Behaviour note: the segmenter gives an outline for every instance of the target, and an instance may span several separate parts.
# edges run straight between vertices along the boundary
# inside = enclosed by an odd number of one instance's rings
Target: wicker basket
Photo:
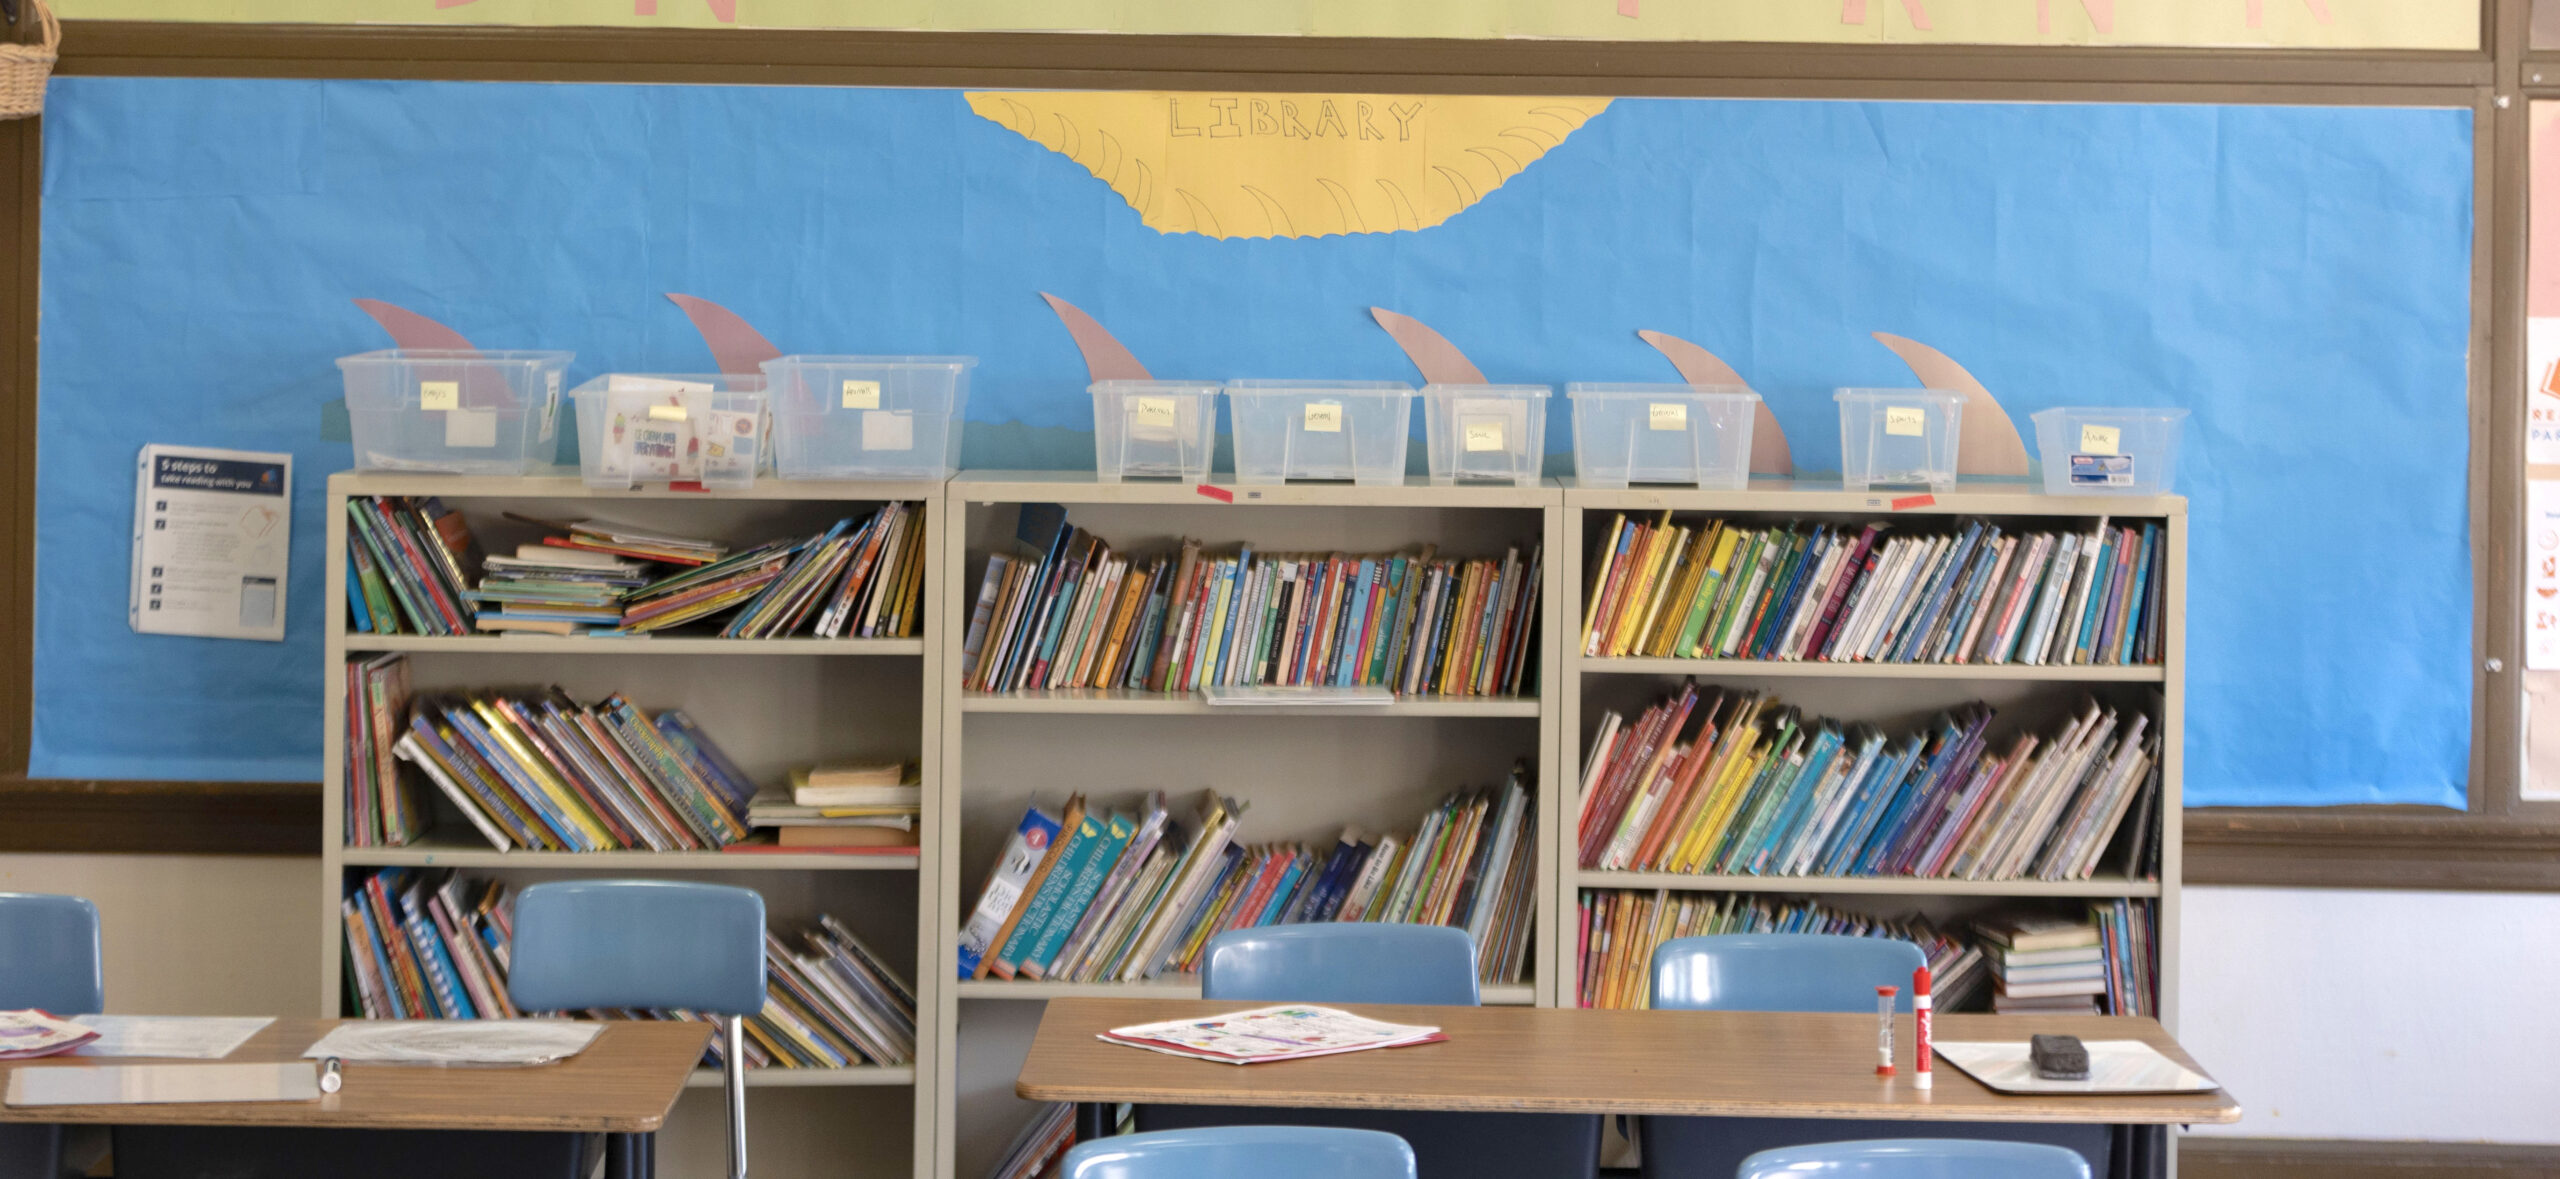
[[[48,75],[56,59],[61,33],[59,21],[42,0],[27,0],[40,31],[39,39],[31,44],[0,42],[0,119],[29,117],[41,114]]]

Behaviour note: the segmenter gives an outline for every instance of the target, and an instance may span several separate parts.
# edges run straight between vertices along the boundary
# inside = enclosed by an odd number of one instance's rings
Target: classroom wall
[[[2196,1131],[2262,1137],[2560,1144],[2560,1073],[2549,1067],[2549,1047],[2560,1042],[2560,1005],[2549,1001],[2548,984],[2560,967],[2560,895],[2191,887],[2186,894],[2183,1040],[2249,1111],[2237,1126]],[[103,912],[108,999],[117,1010],[137,1013],[306,1014],[318,1011],[316,925],[308,916],[317,861],[303,858],[0,855],[0,891],[70,892],[90,896]],[[721,1151],[716,1097],[707,1090],[689,1092],[661,1146],[670,1179],[717,1173]],[[758,1144],[759,1174],[823,1172],[818,1144]],[[749,1119],[768,1102],[818,1100],[831,1091],[759,1091]],[[865,1106],[857,1118],[892,1117],[892,1110]]]

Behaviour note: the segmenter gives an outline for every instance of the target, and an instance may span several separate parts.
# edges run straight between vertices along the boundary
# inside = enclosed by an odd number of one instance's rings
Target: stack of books
[[[475,602],[465,591],[479,575],[480,554],[466,520],[433,497],[374,496],[349,498],[347,592],[352,628],[360,633],[436,635],[463,635],[474,631]]]
[[[1995,744],[1989,733],[1994,710],[1976,703],[1939,716],[1923,731],[1892,739],[1872,726],[1805,716],[1756,691],[1700,690],[1693,681],[1631,723],[1614,711],[1604,713],[1584,769],[1578,830],[1581,867],[1705,874],[1911,876],[1978,880],[2091,878],[2130,813],[2147,823],[2157,804],[2159,748],[2148,718],[2088,700],[2049,738],[2025,733]],[[2115,861],[2137,871],[2148,858],[2136,834]]]
[[[1988,955],[1995,984],[1992,1007],[1999,1012],[2095,1014],[2107,989],[2107,965],[2097,925],[2092,920],[2025,915],[1980,923],[1975,928]]]
[[[1075,1144],[1074,1105],[1067,1103],[1049,1103],[1039,1107],[1039,1112],[1019,1132],[995,1167],[987,1173],[989,1179],[1042,1179],[1056,1174],[1065,1154]]]
[[[1989,976],[1982,950],[1968,939],[1917,916],[1891,920],[1841,910],[1806,900],[1787,900],[1752,894],[1673,893],[1668,891],[1584,890],[1568,949],[1580,961],[1578,1006],[1621,1009],[1650,1007],[1650,967],[1655,950],[1663,943],[1680,937],[1757,933],[1803,933],[1892,938],[1910,941],[1920,948],[1932,970],[1934,1000],[1939,1010],[1954,1010],[1976,1001]]]
[[[2099,929],[2101,948],[2106,965],[2106,1009],[2108,1014],[2156,1017],[2158,1013],[2158,964],[2154,941],[2156,927],[2151,900],[2118,898],[2091,905],[2092,920]]]
[[[476,627],[482,631],[515,631],[570,636],[621,626],[623,594],[646,584],[650,564],[594,551],[525,543],[513,557],[493,556],[485,558],[479,587],[468,595],[477,606]]]
[[[964,639],[964,689],[979,692],[1074,688],[1185,692],[1218,685],[1384,687],[1410,695],[1515,695],[1535,690],[1535,637],[1541,554],[1512,548],[1499,559],[1440,560],[1431,546],[1410,554],[1208,554],[1197,541],[1184,540],[1176,553],[1145,558],[1115,552],[1097,536],[1058,519],[1046,541],[1025,537],[1032,555],[990,557]]]
[[[919,630],[922,614],[924,518],[919,504],[893,501],[867,517],[841,519],[818,534],[772,542],[674,571],[630,592],[623,600],[622,634],[646,634],[735,611],[716,632],[725,638],[777,638],[803,633],[819,637],[913,637]]]
[[[409,762],[499,851],[713,850],[746,836],[744,808],[754,793],[752,781],[681,711],[669,710],[653,720],[621,695],[588,706],[555,689],[542,694],[462,693],[407,701],[401,656],[349,665],[348,836],[351,846],[407,843],[424,832],[423,809],[398,780],[392,759]]]
[[[794,770],[788,792],[765,792],[751,799],[746,816],[749,826],[774,832],[772,843],[737,843],[723,850],[738,852],[766,850],[911,853],[918,845],[917,825],[921,807],[921,787],[915,762],[894,762],[871,765],[828,766]]]
[[[1718,519],[1675,524],[1667,511],[1654,522],[1617,516],[1602,533],[1591,567],[1581,649],[1584,656],[2021,664],[2152,664],[2161,661],[2165,533],[2160,525],[2112,526],[2102,516],[2088,530],[2007,534],[1999,525],[1970,520],[1944,532],[1886,535],[1889,524],[1748,527]]]
[[[514,1018],[535,1013],[517,1010],[505,987],[514,898],[504,883],[387,867],[364,876],[342,900],[348,992],[365,1018],[402,1019]],[[914,990],[879,955],[834,918],[824,915],[790,942],[767,931],[765,953],[768,992],[764,1009],[746,1019],[748,1067],[825,1068],[907,1064],[915,1058]],[[617,1010],[571,1013],[586,1018],[705,1019],[698,1012]]]
[[[1452,795],[1410,832],[1374,838],[1349,828],[1330,846],[1236,844],[1237,802],[1205,791],[1187,824],[1171,819],[1162,794],[1150,794],[1134,811],[1096,812],[1078,794],[1058,817],[1036,806],[1026,813],[963,926],[959,976],[1122,982],[1196,971],[1208,940],[1231,929],[1325,921],[1374,921],[1449,925],[1466,930],[1477,944],[1480,975],[1488,983],[1520,982],[1527,969],[1535,871],[1535,804],[1524,766],[1500,789]]]

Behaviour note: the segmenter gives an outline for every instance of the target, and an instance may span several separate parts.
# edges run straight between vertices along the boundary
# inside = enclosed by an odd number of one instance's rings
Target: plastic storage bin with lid
[[[1422,389],[1429,476],[1437,485],[1480,480],[1530,486],[1540,480],[1544,448],[1546,403],[1553,391],[1544,385],[1466,385],[1430,384]]]
[[[769,466],[770,423],[763,376],[722,374],[614,374],[596,377],[573,390],[582,478],[589,487],[627,489],[643,483],[696,482],[707,488],[751,488],[759,471]]]
[[[1097,479],[1115,483],[1126,477],[1169,477],[1196,482],[1207,479],[1214,449],[1218,383],[1150,380],[1104,380],[1088,386],[1093,399]]]
[[[1362,485],[1390,485],[1402,483],[1410,434],[1412,386],[1393,382],[1245,380],[1226,384],[1233,427],[1236,479],[1240,483],[1281,483],[1290,479],[1349,480]]]
[[[948,477],[957,465],[972,356],[831,356],[793,355],[762,363],[773,411],[776,472],[783,479],[936,480]]]
[[[2172,408],[2104,408],[2068,407],[2043,410],[2032,415],[2047,494],[2164,494],[2173,490],[2182,421],[2190,411]]]
[[[523,475],[552,467],[557,451],[556,431],[563,374],[574,354],[564,351],[507,351],[390,349],[340,358],[355,464],[359,469],[487,475]]]
[[[1873,484],[1950,486],[1957,478],[1963,394],[1925,389],[1867,389],[1837,389],[1842,441],[1842,475],[1845,488],[1861,491]]]
[[[1624,487],[1632,483],[1663,483],[1736,490],[1747,486],[1755,411],[1761,399],[1748,388],[1681,384],[1571,383],[1565,389],[1572,402],[1576,480],[1587,487]]]

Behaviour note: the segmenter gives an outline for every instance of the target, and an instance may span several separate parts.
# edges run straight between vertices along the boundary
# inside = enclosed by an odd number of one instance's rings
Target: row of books
[[[1204,553],[1200,541],[1184,540],[1176,553],[1143,558],[1116,552],[1096,535],[1061,520],[1054,534],[1022,556],[994,555],[987,563],[964,642],[964,689],[981,692],[1075,687],[1180,692],[1215,686],[1387,687],[1402,694],[1514,695],[1533,690],[1540,553],[1512,548],[1500,559],[1440,560],[1431,546],[1412,554],[1256,554],[1249,546],[1230,556]]]
[[[435,497],[370,496],[348,499],[348,564],[344,572],[352,624],[359,633],[461,635],[474,631],[476,607],[467,589],[480,574],[478,549],[466,520]]]
[[[514,896],[504,883],[387,867],[358,878],[342,899],[347,993],[363,1017],[381,1019],[514,1018],[537,1013],[518,1010],[507,991]],[[915,1058],[915,998],[912,987],[878,954],[833,917],[824,916],[789,942],[769,931],[765,935],[767,998],[762,1011],[745,1019],[748,1067],[825,1068],[907,1064]],[[589,1018],[708,1019],[698,1012],[617,1009],[571,1013]]]
[[[1995,710],[1977,702],[1940,715],[1924,730],[1893,738],[1871,725],[1808,716],[1758,691],[1700,690],[1694,680],[1629,723],[1615,710],[1604,713],[1585,763],[1578,823],[1579,864],[1585,868],[1710,874],[1931,877],[1974,880],[2090,878],[2110,847],[2124,846],[2115,862],[2135,871],[2145,864],[2159,795],[2159,746],[2147,715],[2088,700],[2049,737],[2020,732],[1998,753],[1989,733]]]
[[[2094,903],[2080,917],[2023,917],[1985,924],[1976,928],[1994,979],[1991,1007],[1999,1013],[2157,1015],[2157,970],[2152,944],[2154,926],[2151,901],[2120,898]]]
[[[911,853],[918,847],[922,791],[917,763],[904,761],[874,764],[823,766],[793,770],[787,792],[763,792],[750,799],[745,818],[751,827],[773,832],[771,848],[777,851],[810,851]]]
[[[1801,933],[1893,938],[1911,942],[1920,948],[1932,971],[1934,1000],[1938,1010],[1963,1010],[1987,990],[1989,971],[1983,950],[1960,931],[1942,927],[1920,916],[1886,920],[1809,901],[1756,894],[1587,889],[1580,894],[1570,949],[1579,965],[1576,1004],[1585,1008],[1649,1009],[1652,958],[1659,945],[1677,938],[1726,934]]]
[[[1751,527],[1716,519],[1676,523],[1667,511],[1654,521],[1615,516],[1602,534],[1591,565],[1581,650],[1585,656],[2065,665],[2155,664],[2161,660],[2165,530],[2158,523],[2113,527],[2101,516],[2089,530],[2006,533],[2001,526],[1974,519],[1942,532],[1888,535],[1888,522]]]
[[[406,843],[424,832],[423,809],[393,773],[395,759],[415,765],[491,845],[501,851],[699,850],[730,845],[747,835],[744,811],[754,784],[687,715],[671,709],[652,719],[622,695],[584,705],[556,687],[544,693],[478,692],[431,696],[410,701],[405,716],[372,689],[376,677],[406,683],[400,655],[355,664],[364,674],[350,674],[346,836],[351,846]]]
[[[1205,791],[1187,824],[1173,821],[1161,794],[1151,794],[1133,811],[1098,812],[1074,795],[1058,816],[1033,806],[1013,833],[962,929],[958,976],[1093,981],[1127,981],[1196,971],[1209,939],[1228,930],[1321,921],[1373,921],[1448,925],[1463,929],[1476,941],[1480,973],[1486,982],[1518,982],[1527,969],[1535,875],[1534,801],[1524,766],[1500,789],[1453,794],[1409,833],[1378,836],[1347,828],[1329,848],[1286,843],[1246,846],[1234,840],[1240,803]]]

